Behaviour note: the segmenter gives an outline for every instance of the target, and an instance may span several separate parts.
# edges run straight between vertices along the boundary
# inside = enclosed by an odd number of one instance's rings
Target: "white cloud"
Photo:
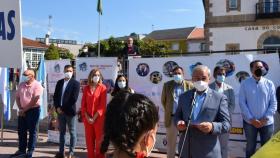
[[[81,35],[80,32],[74,31],[70,29],[65,28],[53,27],[51,29],[51,38],[55,38],[55,35],[58,38],[71,39],[76,40],[74,39],[79,39],[80,35]],[[31,30],[38,33],[39,32],[43,32],[47,33],[48,31],[48,21],[32,20],[23,20],[22,25],[24,30],[25,29]]]
[[[179,8],[175,9],[169,9],[168,12],[175,13],[186,13],[192,11],[191,9],[182,8]]]

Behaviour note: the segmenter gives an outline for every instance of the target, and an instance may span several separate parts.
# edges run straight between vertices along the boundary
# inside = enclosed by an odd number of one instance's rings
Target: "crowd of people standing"
[[[162,91],[161,100],[164,111],[164,124],[166,128],[167,148],[167,158],[175,158],[176,152],[183,158],[193,158],[200,157],[205,158],[228,158],[228,150],[229,134],[231,127],[232,117],[235,107],[235,96],[233,88],[226,83],[226,68],[219,66],[215,67],[213,72],[214,82],[210,83],[211,77],[211,70],[206,65],[197,65],[192,72],[191,81],[185,81],[184,76],[184,71],[182,67],[175,67],[172,72],[173,79],[165,83]],[[102,73],[99,69],[92,69],[88,76],[87,85],[83,88],[81,106],[81,115],[85,130],[87,153],[89,158],[105,158],[109,144],[114,146],[113,158],[120,158],[132,157],[143,158],[149,156],[155,144],[157,128],[159,119],[158,108],[150,99],[143,95],[135,93],[133,89],[128,86],[128,80],[125,75],[119,75],[116,79],[111,101],[107,104],[107,92],[106,87],[102,82],[103,78]],[[279,103],[280,88],[275,89],[273,82],[263,76],[266,70],[260,59],[250,62],[251,77],[241,82],[239,94],[239,104],[243,118],[243,125],[246,138],[246,157],[250,157],[255,153],[258,133],[260,136],[262,146],[272,137],[274,129],[274,115],[277,109],[277,98]],[[38,123],[40,109],[39,98],[42,93],[42,86],[34,78],[35,74],[34,70],[29,69],[24,72],[25,80],[21,83],[17,92],[16,99],[19,109],[18,122],[19,150],[10,157],[32,157],[36,142],[36,127]],[[80,83],[73,78],[73,69],[72,65],[66,65],[64,69],[65,77],[57,82],[53,99],[59,122],[59,149],[55,157],[62,158],[66,156],[64,149],[65,141],[66,125],[70,134],[69,158],[75,158],[76,130],[76,108],[80,87]],[[177,134],[179,134],[180,139],[177,151],[176,150]],[[29,140],[27,144],[27,131],[29,131]]]

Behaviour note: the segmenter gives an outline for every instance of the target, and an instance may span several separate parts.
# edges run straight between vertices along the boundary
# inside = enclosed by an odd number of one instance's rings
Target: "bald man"
[[[34,150],[35,149],[36,139],[36,128],[39,120],[40,112],[40,96],[41,96],[43,92],[43,88],[39,82],[35,80],[35,74],[34,70],[30,69],[27,70],[23,72],[23,80],[20,84],[18,89],[16,93],[16,101],[19,109],[18,114],[18,130],[19,144],[18,151],[14,154],[9,157],[22,157],[31,158]],[[29,140],[27,144],[27,141],[27,130],[29,133]],[[25,150],[28,149],[27,151]]]
[[[224,133],[227,133],[230,129],[230,118],[228,108],[228,104],[226,96],[222,94],[210,89],[208,86],[210,79],[210,71],[208,67],[203,65],[199,65],[194,68],[192,75],[192,79],[195,89],[186,92],[179,96],[178,107],[175,114],[174,119],[175,123],[177,126],[178,130],[182,132],[180,138],[179,147],[179,151],[181,154],[180,158],[221,158],[221,149],[219,141],[218,136]],[[189,128],[186,135],[186,128],[189,121],[190,124]]]

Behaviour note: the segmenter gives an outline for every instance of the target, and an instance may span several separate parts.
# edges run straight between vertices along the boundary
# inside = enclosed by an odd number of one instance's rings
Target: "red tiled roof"
[[[22,39],[23,43],[23,47],[26,47],[39,48],[47,49],[49,46],[45,44],[38,41],[33,40],[26,38],[23,37]]]
[[[195,28],[188,37],[187,39],[190,40],[195,40],[204,39],[205,38],[204,35],[204,29],[202,28]]]

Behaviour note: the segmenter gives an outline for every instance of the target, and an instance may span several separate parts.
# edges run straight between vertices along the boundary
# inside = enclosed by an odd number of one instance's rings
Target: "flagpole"
[[[3,137],[4,123],[4,103],[2,107],[1,121],[1,143],[3,143]]]
[[[100,17],[101,13],[99,11],[99,16],[98,29],[98,57],[100,57],[100,19],[101,15]]]

